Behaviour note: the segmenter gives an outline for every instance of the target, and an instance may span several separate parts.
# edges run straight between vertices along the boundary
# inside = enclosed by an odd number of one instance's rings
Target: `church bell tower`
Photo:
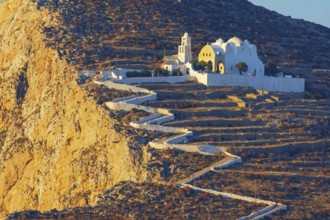
[[[179,46],[178,53],[178,58],[180,62],[185,63],[192,61],[191,44],[191,37],[189,36],[187,32],[182,36],[181,45]]]

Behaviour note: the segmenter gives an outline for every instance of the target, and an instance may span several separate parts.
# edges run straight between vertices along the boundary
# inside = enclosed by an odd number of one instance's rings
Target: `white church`
[[[265,68],[263,62],[259,59],[256,46],[247,40],[243,41],[236,37],[231,38],[226,42],[220,39],[213,43],[205,45],[201,50],[198,56],[199,66],[198,70],[193,69],[193,61],[191,49],[191,38],[187,32],[182,36],[181,43],[179,46],[177,55],[169,56],[165,56],[162,68],[168,70],[172,76],[174,70],[180,69],[184,76],[158,77],[135,77],[127,78],[126,75],[129,70],[125,69],[115,69],[102,72],[102,80],[111,80],[126,84],[153,83],[158,82],[175,83],[179,83],[191,81],[196,81],[209,87],[250,87],[259,90],[266,90],[272,92],[304,93],[305,89],[305,79],[301,78],[294,78],[291,76],[283,76],[275,77],[265,76]],[[153,76],[155,75],[153,71]]]
[[[257,55],[257,49],[255,45],[246,40],[243,41],[236,37],[233,37],[226,42],[219,38],[215,43],[205,45],[201,50],[198,57],[199,62],[203,61],[208,64],[206,71],[210,73],[211,72],[222,74],[260,76],[264,76],[264,65]],[[191,38],[187,32],[182,36],[181,44],[178,49],[178,54],[176,55],[164,57],[164,61],[163,68],[171,72],[176,69],[180,69],[182,73],[187,73],[188,65],[187,64],[192,61],[191,44]],[[240,72],[235,65],[242,63],[247,65],[246,72]]]

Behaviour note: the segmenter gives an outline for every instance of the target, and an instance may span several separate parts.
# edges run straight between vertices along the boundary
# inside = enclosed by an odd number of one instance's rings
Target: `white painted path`
[[[104,85],[112,89],[128,91],[138,93],[138,95],[118,99],[105,103],[109,108],[115,110],[123,110],[128,111],[134,108],[151,113],[152,114],[137,121],[131,122],[130,125],[136,128],[162,132],[165,133],[175,133],[179,134],[163,140],[156,140],[149,142],[150,146],[159,149],[176,149],[189,152],[197,152],[205,155],[222,153],[226,155],[224,159],[201,170],[182,180],[177,182],[178,187],[188,186],[192,189],[225,197],[239,200],[267,205],[267,207],[263,209],[238,219],[240,220],[253,219],[260,219],[282,210],[287,210],[287,206],[282,204],[271,201],[263,200],[245,196],[229,193],[216,191],[211,189],[204,189],[189,184],[190,182],[202,176],[208,172],[225,168],[233,165],[237,163],[242,163],[242,160],[239,156],[233,155],[223,149],[216,146],[210,145],[199,146],[186,144],[188,142],[187,137],[193,135],[193,132],[183,128],[170,127],[161,125],[163,123],[175,120],[174,116],[168,109],[150,107],[141,105],[144,102],[157,100],[157,95],[154,91],[148,90],[131,85],[120,84],[120,83],[109,81],[96,81],[94,82],[100,85]]]

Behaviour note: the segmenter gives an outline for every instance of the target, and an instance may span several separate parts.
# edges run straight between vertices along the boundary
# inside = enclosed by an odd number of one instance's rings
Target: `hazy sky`
[[[294,18],[300,18],[330,27],[330,0],[248,0],[258,6],[259,5],[287,16],[291,16]]]

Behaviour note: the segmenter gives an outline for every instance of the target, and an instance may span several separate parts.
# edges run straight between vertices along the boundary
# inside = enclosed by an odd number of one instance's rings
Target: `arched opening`
[[[240,63],[236,64],[236,67],[239,72],[240,75],[243,75],[244,72],[245,74],[248,70],[248,65],[244,62],[238,62]]]
[[[216,67],[217,72],[216,70],[216,72],[222,74],[224,74],[225,70],[225,67],[222,61],[218,62],[218,63]]]
[[[213,72],[213,65],[212,61],[208,61],[207,66],[207,71],[208,73]]]

